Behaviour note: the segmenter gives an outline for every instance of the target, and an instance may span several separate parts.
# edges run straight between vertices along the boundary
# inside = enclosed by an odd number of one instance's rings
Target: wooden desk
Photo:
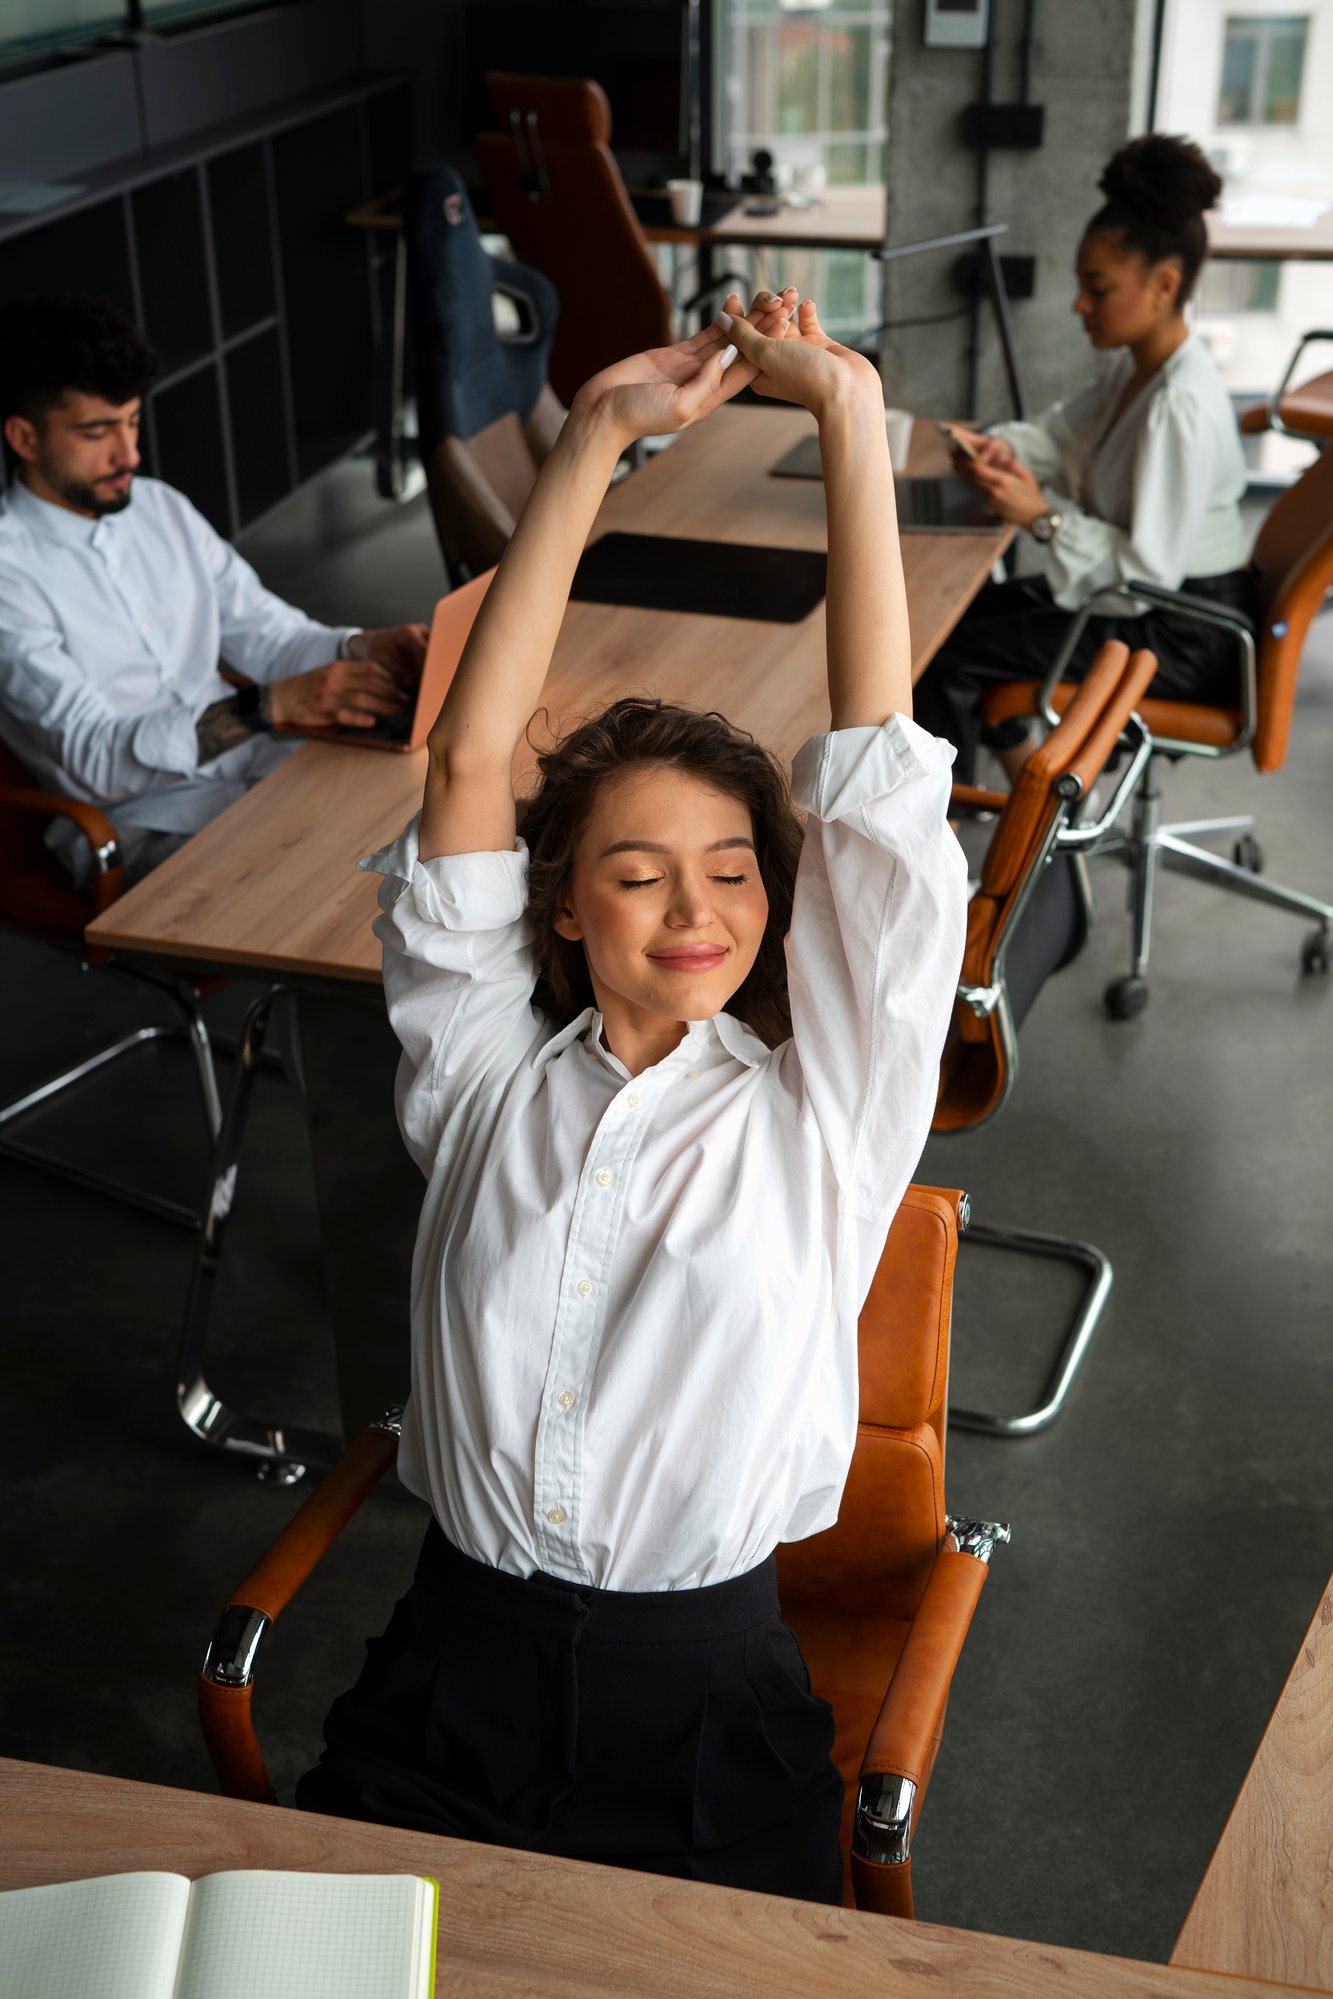
[[[668,224],[644,228],[649,241],[688,244],[800,248],[810,250],[844,249],[868,252],[882,248],[886,225],[886,191],[882,185],[830,187],[808,207],[783,206],[774,216],[757,216],[745,214],[746,195],[738,196],[735,208],[713,225],[688,228]]]
[[[90,941],[124,950],[275,974],[378,983],[379,947],[370,930],[377,883],[355,872],[355,860],[399,832],[421,800],[425,758],[311,743],[89,926]],[[541,699],[557,729],[632,690],[722,711],[788,757],[827,724],[823,605],[797,626],[571,604]],[[617,529],[814,550],[825,546],[825,500],[820,482],[765,476],[812,421],[803,411],[725,409],[609,491],[594,533]],[[1012,532],[902,538],[913,636],[913,676],[918,678],[1008,545]],[[924,423],[912,445],[914,470],[945,469],[945,447]],[[514,767],[521,788],[533,757],[525,745]]]
[[[1315,1614],[1172,1953],[1171,1963],[1247,1977],[1270,1979],[1316,1989],[1333,1988],[1333,1582],[1331,1578]]]
[[[1308,226],[1260,226],[1228,223],[1211,213],[1206,219],[1210,257],[1221,260],[1294,261],[1333,261],[1333,207]]]
[[[432,1875],[441,1885],[436,1993],[446,1999],[700,1999],[748,1999],[758,1991],[804,1999],[1109,1999],[1280,1999],[1286,1987],[1166,1967],[570,1862],[20,1762],[0,1760],[0,1890],[137,1870],[165,1870],[191,1876],[239,1868]]]

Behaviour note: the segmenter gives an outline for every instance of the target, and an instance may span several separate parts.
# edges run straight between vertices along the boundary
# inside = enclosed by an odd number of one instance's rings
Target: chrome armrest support
[[[1321,439],[1293,429],[1282,421],[1280,411],[1281,402],[1288,389],[1298,363],[1306,347],[1313,344],[1333,343],[1333,329],[1312,329],[1301,336],[1277,388],[1268,405],[1269,426],[1275,432],[1306,442],[1322,443]]]
[[[223,1687],[242,1688],[250,1683],[260,1648],[272,1622],[265,1613],[243,1604],[231,1604],[223,1610],[209,1645],[202,1671],[205,1678]]]
[[[1053,706],[1054,691],[1063,678],[1096,606],[1109,599],[1146,602],[1187,619],[1231,632],[1236,638],[1241,654],[1241,690],[1242,728],[1227,753],[1247,748],[1252,741],[1257,719],[1257,658],[1254,634],[1247,620],[1237,612],[1179,590],[1171,590],[1136,578],[1094,591],[1083,601],[1038,694],[1038,711],[1051,728],[1061,719]]]
[[[370,1423],[367,1427],[384,1431],[401,1439],[404,1405],[394,1405],[385,1411],[381,1416]]]
[[[876,1775],[863,1780],[859,1788],[852,1840],[852,1853],[873,1864],[885,1866],[904,1865],[910,1860],[912,1823],[917,1787],[913,1780],[897,1775]]]
[[[989,1521],[948,1514],[946,1518],[946,1531],[943,1547],[944,1551],[970,1555],[988,1566],[997,1545],[1011,1543],[1011,1529],[1008,1523]]]
[[[1152,737],[1138,714],[1131,714],[1122,738],[1132,746],[1130,757],[1111,798],[1099,817],[1093,821],[1062,824],[1057,835],[1057,848],[1067,851],[1079,851],[1096,845],[1115,825],[1136,787],[1155,749]]]
[[[960,984],[957,990],[957,998],[971,1009],[978,1018],[987,1018],[999,1003],[1003,990],[1000,985],[974,986]]]
[[[94,871],[100,874],[106,874],[123,865],[123,856],[118,837],[114,835],[111,839],[91,849]]]

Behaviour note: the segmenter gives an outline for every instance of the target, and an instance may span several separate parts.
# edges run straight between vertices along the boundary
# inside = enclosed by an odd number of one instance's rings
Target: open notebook
[[[438,1888],[434,1881],[418,1877],[233,1871],[194,1881],[172,1874],[146,1871],[0,1893],[0,1999],[244,1999],[430,1999],[434,1989]]]

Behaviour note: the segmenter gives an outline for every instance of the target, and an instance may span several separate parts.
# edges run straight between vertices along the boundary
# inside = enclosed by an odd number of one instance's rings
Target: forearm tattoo
[[[257,731],[238,711],[237,695],[230,695],[210,705],[196,722],[197,762],[202,765],[212,761],[229,750],[251,739]]]

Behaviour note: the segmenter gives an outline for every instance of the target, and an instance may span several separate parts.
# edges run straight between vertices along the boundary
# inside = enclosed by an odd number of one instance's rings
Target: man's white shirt
[[[19,480],[0,497],[0,734],[42,788],[101,806],[117,825],[190,834],[207,823],[296,746],[296,739],[258,735],[200,766],[195,725],[204,710],[233,691],[218,671],[221,660],[255,682],[267,683],[327,664],[343,651],[352,629],[318,624],[264,588],[254,570],[175,488],[139,476],[128,508],[95,520],[38,498]]]

